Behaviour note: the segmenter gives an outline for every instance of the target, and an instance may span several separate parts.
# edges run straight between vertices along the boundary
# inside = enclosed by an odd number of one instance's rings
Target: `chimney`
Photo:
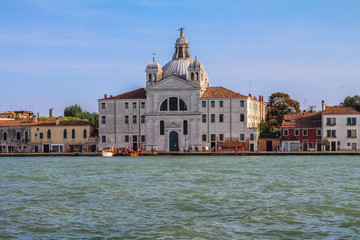
[[[37,117],[39,118],[40,117],[40,113],[37,113]]]
[[[104,94],[104,98],[106,99],[107,98],[107,94]]]
[[[110,95],[110,98],[114,97],[112,96],[114,95]]]
[[[37,116],[35,114],[33,117],[33,122],[37,122]]]
[[[249,94],[250,99],[252,97],[250,93]]]
[[[326,111],[326,105],[325,100],[322,100],[322,110],[323,112]]]
[[[59,125],[59,118],[57,116],[56,121],[56,125]]]
[[[53,111],[54,111],[52,107],[49,111],[49,116],[50,118],[53,117]]]

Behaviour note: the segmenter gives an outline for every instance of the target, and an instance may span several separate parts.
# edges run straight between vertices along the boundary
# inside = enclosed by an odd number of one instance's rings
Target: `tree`
[[[65,108],[64,111],[64,116],[69,117],[77,117],[77,115],[81,114],[83,111],[81,107],[78,105],[76,104]]]
[[[300,113],[300,105],[298,101],[292,100],[288,94],[280,92],[276,92],[278,93],[273,93],[269,98],[269,120],[274,120],[276,121],[275,125],[278,129],[281,126],[284,116],[290,114],[296,114]]]
[[[259,128],[260,134],[259,138],[278,138],[280,134],[280,129],[275,126],[276,122],[274,119],[267,122],[262,120],[260,123]]]
[[[98,113],[95,112],[91,113],[85,110],[81,110],[83,109],[78,105],[76,104],[65,108],[64,111],[64,116],[66,117],[70,117],[87,121],[92,124],[97,128],[98,128],[99,124],[99,122],[98,124],[99,118]]]
[[[358,95],[356,95],[352,97],[348,96],[344,99],[344,101],[340,103],[342,105],[346,107],[349,107],[355,110],[360,111],[360,96]]]
[[[307,112],[312,113],[316,112],[316,110],[314,110],[318,107],[314,105],[310,105],[307,110]]]

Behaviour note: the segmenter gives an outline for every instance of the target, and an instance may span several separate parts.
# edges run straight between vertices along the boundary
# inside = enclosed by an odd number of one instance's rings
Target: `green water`
[[[33,239],[83,238],[132,239],[360,239],[360,158],[356,156],[304,156],[218,157],[214,156],[200,157],[188,157],[136,157],[130,158],[74,157],[0,158],[0,238]]]

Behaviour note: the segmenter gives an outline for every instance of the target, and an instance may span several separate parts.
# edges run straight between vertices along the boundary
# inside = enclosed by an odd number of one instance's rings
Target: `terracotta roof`
[[[0,113],[0,115],[10,115],[8,114],[13,115],[15,116],[17,114],[13,111],[5,111],[7,112]]]
[[[360,112],[357,111],[348,107],[343,106],[339,105],[334,105],[336,106],[326,106],[326,110],[323,112],[321,113],[326,114],[360,114]]]
[[[232,91],[223,87],[209,87],[203,94],[201,97],[204,98],[235,98],[248,97],[248,96]]]
[[[146,92],[144,88],[139,88],[139,89],[128,92],[118,95],[110,97],[99,99],[100,100],[104,100],[121,99],[146,99]]]
[[[56,125],[56,121],[40,121],[34,122],[31,120],[15,120],[11,121],[0,121],[0,127],[13,126],[49,126]],[[69,125],[91,125],[91,124],[85,121],[84,121],[78,120],[80,121],[60,121],[59,124],[60,125],[64,126]]]
[[[318,113],[306,113],[299,115],[285,115],[282,124],[281,128],[319,128],[322,126],[321,121],[321,112],[316,112]]]

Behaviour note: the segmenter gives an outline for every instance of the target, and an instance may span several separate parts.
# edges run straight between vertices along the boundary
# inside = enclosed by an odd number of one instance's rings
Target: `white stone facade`
[[[262,119],[265,119],[266,105],[261,96],[258,100],[221,87],[209,87],[209,81],[208,76],[202,64],[196,59],[192,61],[187,40],[183,37],[181,31],[181,36],[177,40],[175,45],[176,51],[171,61],[163,68],[154,60],[146,67],[146,88],[112,97],[107,97],[98,100],[99,106],[99,124],[100,148],[109,147],[129,147],[147,150],[170,151],[182,151],[186,149],[193,151],[204,151],[212,148],[216,149],[218,142],[235,138],[242,142],[249,141],[249,149],[257,152],[258,125]]]

